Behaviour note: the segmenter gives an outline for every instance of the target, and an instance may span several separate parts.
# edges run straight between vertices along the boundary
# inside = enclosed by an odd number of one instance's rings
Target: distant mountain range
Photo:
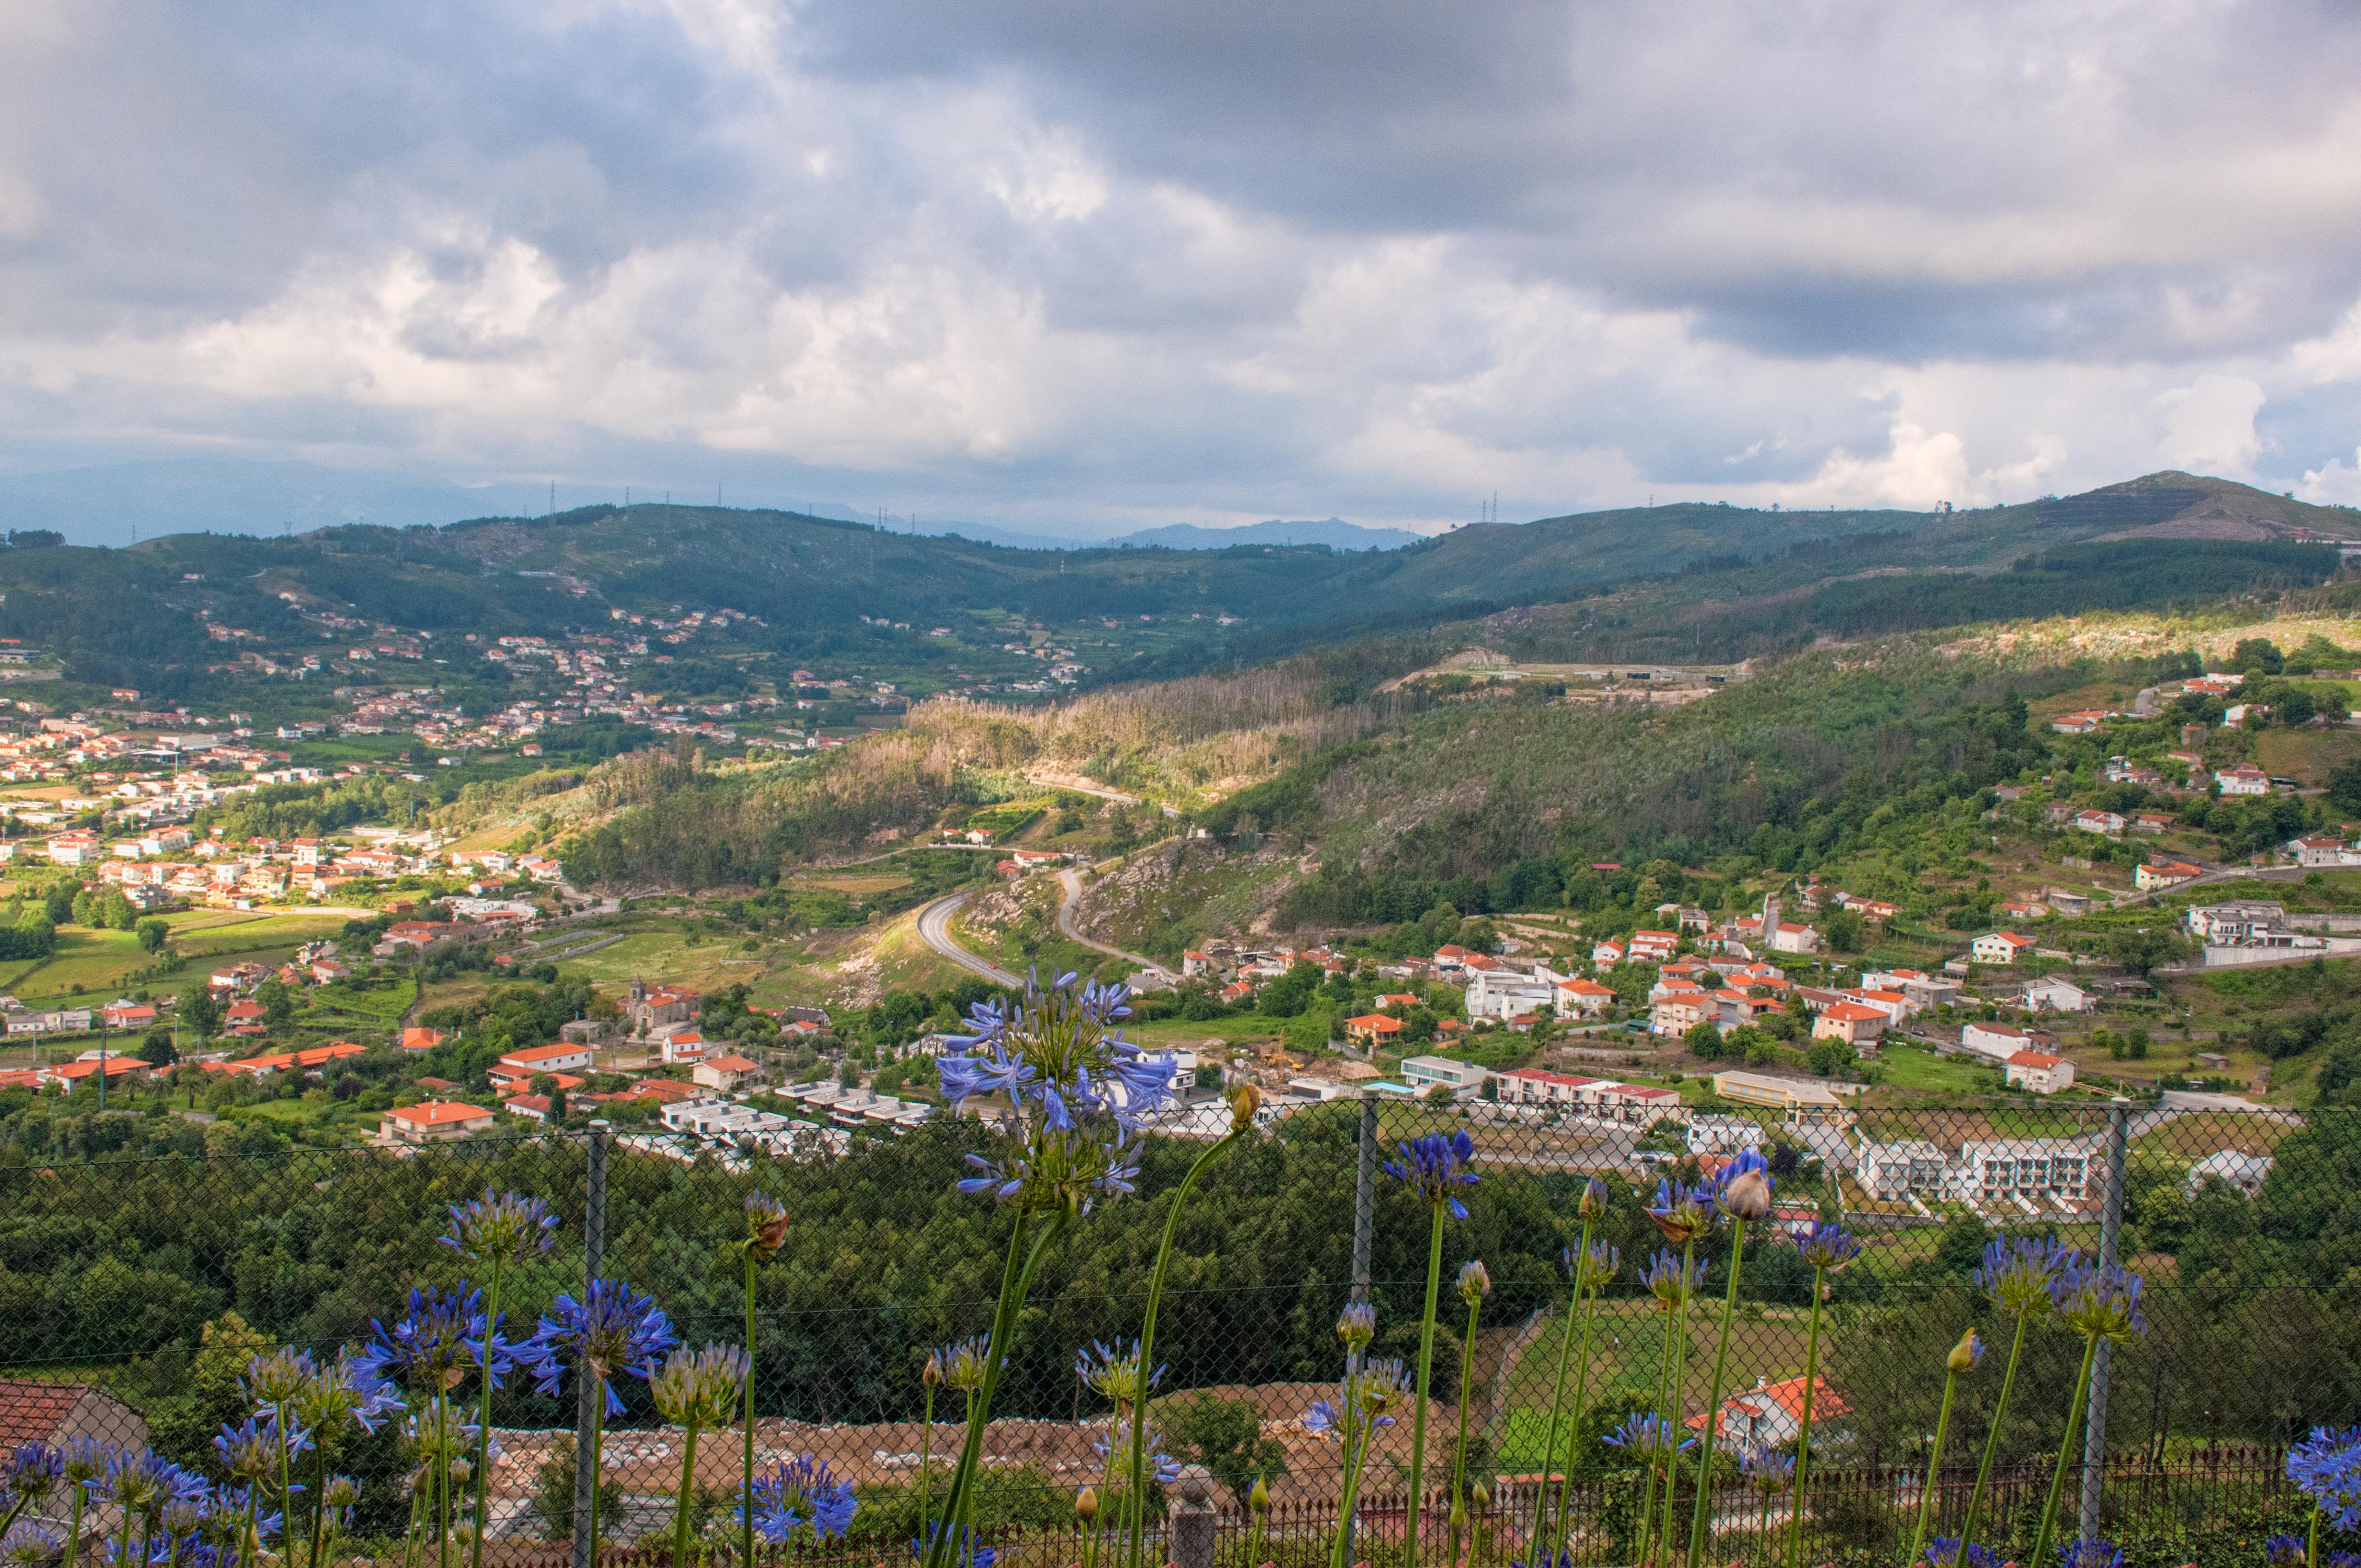
[[[72,544],[118,546],[169,533],[209,532],[271,536],[360,522],[402,527],[488,517],[538,517],[550,510],[550,492],[544,485],[516,482],[471,487],[400,473],[332,468],[308,463],[190,457],[128,462],[0,478],[0,528],[55,530]],[[1333,517],[1320,521],[1270,521],[1232,529],[1178,524],[1110,538],[1084,532],[1057,534],[1013,530],[977,521],[920,520],[886,516],[886,532],[961,537],[1007,549],[1071,550],[1114,546],[1213,551],[1246,544],[1322,544],[1350,551],[1395,549],[1415,543],[1422,536],[1399,529],[1360,527]],[[834,501],[805,501],[793,510],[801,515],[858,522],[874,522],[879,515]],[[557,500],[570,509],[584,499],[561,482]]]

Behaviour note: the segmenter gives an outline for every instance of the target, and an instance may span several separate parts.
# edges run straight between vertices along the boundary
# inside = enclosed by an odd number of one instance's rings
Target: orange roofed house
[[[387,1112],[382,1121],[393,1139],[416,1144],[458,1140],[477,1132],[489,1130],[495,1124],[492,1112],[467,1104],[432,1101]]]
[[[1756,1446],[1777,1448],[1792,1443],[1800,1433],[1804,1380],[1801,1376],[1773,1383],[1759,1377],[1754,1387],[1731,1395],[1722,1401],[1716,1436],[1720,1446],[1742,1453]],[[1816,1441],[1822,1435],[1822,1422],[1833,1422],[1850,1414],[1849,1405],[1824,1378],[1814,1378],[1813,1409]],[[1707,1418],[1702,1413],[1686,1418],[1690,1429],[1702,1431]]]
[[[86,1384],[0,1378],[0,1444],[11,1449],[25,1442],[58,1445],[77,1438],[96,1439],[137,1450],[147,1445],[146,1423],[138,1412],[108,1393]]]

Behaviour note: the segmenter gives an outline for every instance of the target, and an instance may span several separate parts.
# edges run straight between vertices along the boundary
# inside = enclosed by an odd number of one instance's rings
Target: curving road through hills
[[[950,922],[970,895],[964,891],[941,897],[922,907],[917,918],[917,929],[921,940],[934,951],[964,968],[1005,986],[1022,988],[1022,979],[961,946],[952,934]]]

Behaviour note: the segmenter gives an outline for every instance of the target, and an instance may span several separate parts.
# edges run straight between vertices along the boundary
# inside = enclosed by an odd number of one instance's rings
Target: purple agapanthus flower
[[[1981,1545],[1969,1546],[1966,1550],[1965,1564],[1961,1564],[1961,1543],[1959,1538],[1937,1537],[1930,1541],[1925,1550],[1925,1559],[1930,1568],[1999,1568],[1999,1560],[1992,1551]]]
[[[442,1393],[456,1384],[458,1375],[482,1366],[494,1387],[500,1387],[504,1373],[519,1360],[521,1347],[507,1342],[487,1320],[481,1290],[469,1288],[456,1292],[412,1288],[405,1314],[389,1330],[381,1322],[372,1321],[375,1337],[355,1360],[358,1375],[419,1392]]]
[[[1454,1219],[1466,1220],[1469,1214],[1458,1193],[1477,1184],[1479,1178],[1469,1168],[1475,1150],[1470,1135],[1463,1129],[1455,1135],[1428,1134],[1399,1146],[1397,1158],[1383,1163],[1385,1172],[1410,1186],[1431,1204],[1444,1207]]]
[[[519,1351],[519,1359],[542,1395],[555,1395],[565,1368],[569,1365],[595,1378],[605,1388],[607,1414],[620,1415],[624,1408],[610,1385],[619,1372],[648,1379],[654,1375],[656,1361],[678,1342],[667,1317],[654,1302],[619,1281],[593,1280],[580,1300],[562,1294],[540,1321],[538,1331]]]
[[[1816,1222],[1798,1240],[1798,1252],[1806,1265],[1817,1270],[1832,1272],[1841,1270],[1858,1256],[1862,1250],[1861,1244],[1840,1225],[1825,1222]]]
[[[752,1518],[755,1532],[773,1544],[787,1542],[800,1527],[809,1526],[818,1539],[840,1538],[847,1532],[859,1507],[851,1482],[836,1479],[827,1462],[808,1453],[781,1463],[754,1479]],[[741,1511],[745,1506],[742,1493],[737,1504]]]
[[[2286,1463],[2289,1478],[2308,1494],[2330,1524],[2341,1530],[2361,1529],[2361,1424],[2340,1431],[2323,1426],[2315,1428],[2306,1439],[2290,1451]]]
[[[977,1094],[1004,1094],[1027,1124],[1023,1135],[996,1158],[970,1154],[966,1161],[975,1173],[956,1183],[961,1191],[1038,1209],[1087,1212],[1096,1200],[1133,1191],[1138,1168],[1135,1135],[1142,1119],[1170,1099],[1176,1067],[1172,1057],[1149,1055],[1124,1038],[1117,1022],[1129,1014],[1125,988],[1083,981],[1065,973],[1045,987],[1031,979],[1021,997],[976,1004],[970,1014],[976,1033],[953,1040],[964,1052],[941,1058],[938,1065],[941,1092],[954,1104]]]
[[[1974,1279],[1976,1286],[2001,1310],[2014,1313],[2046,1311],[2050,1304],[2050,1289],[2060,1276],[2079,1263],[2080,1254],[2051,1238],[2021,1237],[2012,1243],[1997,1239],[1987,1245]]]
[[[2061,1549],[2059,1559],[2060,1568],[2123,1568],[2124,1555],[2120,1549],[2106,1541],[2094,1539],[2069,1543]]]

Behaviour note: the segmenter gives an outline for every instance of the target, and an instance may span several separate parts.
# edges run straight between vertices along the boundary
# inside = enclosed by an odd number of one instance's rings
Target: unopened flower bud
[[[1480,1480],[1473,1485],[1471,1496],[1476,1510],[1481,1512],[1488,1508],[1492,1500],[1492,1495],[1488,1486]]]
[[[1086,1485],[1078,1495],[1074,1504],[1077,1516],[1086,1523],[1094,1519],[1099,1510],[1099,1504],[1093,1488]]]
[[[1252,1125],[1261,1102],[1260,1091],[1257,1086],[1249,1082],[1239,1086],[1231,1098],[1232,1120],[1232,1132],[1244,1131]]]
[[[1609,1201],[1609,1190],[1601,1179],[1593,1175],[1587,1181],[1578,1206],[1578,1217],[1588,1222],[1604,1216]]]
[[[1973,1369],[1979,1363],[1983,1353],[1983,1345],[1971,1327],[1966,1331],[1949,1354],[1948,1366],[1952,1374],[1963,1374]]]
[[[1269,1492],[1265,1479],[1258,1475],[1248,1496],[1248,1506],[1251,1511],[1258,1515],[1267,1513],[1270,1505]]]
[[[944,1376],[939,1354],[930,1354],[922,1370],[921,1376],[922,1385],[931,1387],[939,1384]]]
[[[1455,1531],[1463,1531],[1466,1529],[1468,1515],[1464,1500],[1455,1500],[1449,1518],[1450,1528]]]
[[[1491,1285],[1487,1269],[1481,1260],[1470,1260],[1459,1273],[1457,1284],[1458,1291],[1466,1304],[1473,1306],[1488,1295]]]
[[[1773,1198],[1772,1183],[1766,1172],[1759,1169],[1748,1169],[1733,1179],[1720,1196],[1719,1203],[1724,1212],[1741,1221],[1759,1221],[1769,1213]]]

